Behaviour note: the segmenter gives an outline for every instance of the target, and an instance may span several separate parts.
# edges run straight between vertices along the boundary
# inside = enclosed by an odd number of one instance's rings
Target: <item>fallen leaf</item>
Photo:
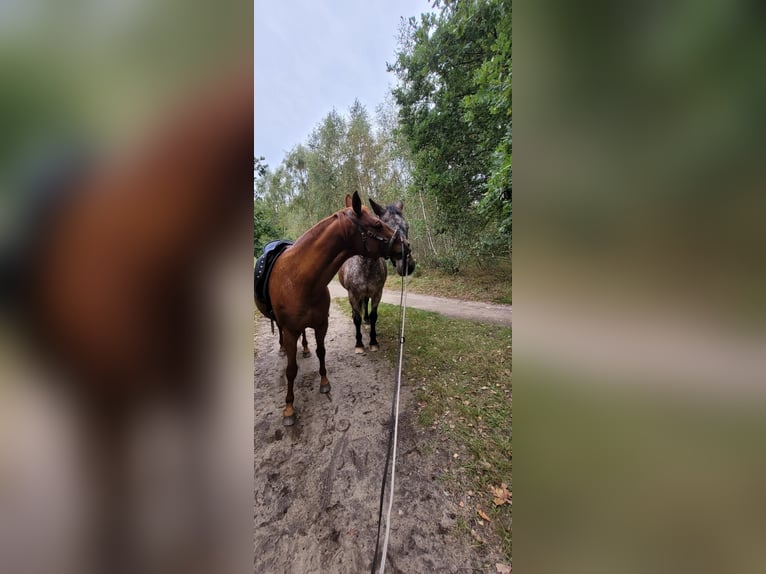
[[[487,514],[483,512],[480,508],[477,508],[477,514],[483,519],[490,524],[491,520],[487,515]]]
[[[511,574],[512,572],[512,567],[501,563],[496,563],[496,569],[498,574]]]
[[[492,495],[495,506],[500,506],[507,503],[510,503],[512,497],[512,493],[507,489],[507,483],[502,483],[500,487],[489,486],[489,489]]]

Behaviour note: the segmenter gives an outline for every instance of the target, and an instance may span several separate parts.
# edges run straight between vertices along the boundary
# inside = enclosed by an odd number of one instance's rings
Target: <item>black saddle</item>
[[[266,305],[268,312],[268,316],[273,320],[275,319],[270,299],[268,286],[271,273],[275,262],[285,249],[294,243],[288,240],[277,240],[269,243],[265,246],[261,255],[257,260],[254,271],[254,288],[255,298],[260,302]]]
[[[94,161],[93,155],[83,146],[73,144],[71,148],[53,149],[43,152],[41,158],[26,166],[18,176],[15,185],[19,191],[12,206],[15,214],[9,229],[4,230],[0,245],[0,306],[2,310],[18,317],[30,310],[30,291],[41,255],[50,243],[52,230],[59,216],[75,198],[78,183],[85,177]]]

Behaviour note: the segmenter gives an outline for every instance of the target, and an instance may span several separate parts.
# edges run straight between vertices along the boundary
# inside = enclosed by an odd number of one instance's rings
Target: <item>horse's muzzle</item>
[[[391,262],[393,262],[397,272],[402,277],[413,273],[416,265],[408,245],[406,251],[406,255],[401,259]]]
[[[405,249],[404,245],[406,241],[402,235],[399,227],[394,228],[394,232],[388,242],[386,248],[386,254],[387,252],[393,261],[395,253],[393,251],[393,247],[398,237],[400,239],[401,247],[401,256],[404,257],[404,253]]]
[[[410,248],[409,243],[398,227],[394,231],[394,233],[388,242],[387,247],[387,256],[393,261],[407,258],[410,252]],[[399,248],[398,253],[395,249],[397,239],[400,239],[398,244]]]
[[[400,276],[410,275],[414,270],[415,266],[415,262],[413,258],[410,245],[406,237],[397,227],[394,234],[389,242],[389,258],[396,268],[397,272]],[[395,238],[400,237],[400,249],[398,254],[392,250]]]

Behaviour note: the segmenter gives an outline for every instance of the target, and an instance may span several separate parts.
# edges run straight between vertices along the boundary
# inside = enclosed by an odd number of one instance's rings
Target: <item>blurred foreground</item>
[[[764,153],[766,13],[752,2],[709,1],[690,3],[537,2],[517,12],[515,36],[522,46],[517,80],[514,331],[514,451],[514,558],[519,571],[572,572],[762,572],[766,570],[764,499],[766,464],[762,443],[766,414],[766,306]]]
[[[4,2],[0,7],[0,181],[2,216],[0,362],[0,569],[3,573],[162,572],[240,572],[252,569],[252,291],[251,284],[252,56],[252,5],[242,2],[83,2]]]

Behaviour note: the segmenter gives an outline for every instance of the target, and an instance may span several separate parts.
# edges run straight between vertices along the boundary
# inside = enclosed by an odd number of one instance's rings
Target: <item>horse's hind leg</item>
[[[290,426],[294,424],[296,419],[295,412],[293,404],[294,400],[294,383],[298,369],[296,357],[297,351],[297,336],[288,330],[284,334],[284,341],[287,358],[287,365],[285,371],[287,382],[286,406],[283,412],[283,425]]]
[[[364,315],[363,318],[365,323],[368,324],[370,323],[370,317],[368,309],[369,298],[365,296],[362,300],[362,306]]]
[[[374,352],[378,351],[379,347],[376,335],[376,325],[378,314],[377,312],[380,301],[382,297],[382,290],[374,295],[370,313],[370,350]]]
[[[316,350],[316,354],[319,359],[320,366],[319,370],[320,378],[320,393],[330,393],[331,387],[326,375],[325,357],[326,353],[324,342],[325,337],[328,327],[328,323],[326,322],[315,329],[315,335],[317,347]]]
[[[311,356],[310,349],[309,351],[306,335],[306,333],[305,328],[302,332],[302,346],[303,348],[302,355],[304,358],[309,357]]]
[[[279,333],[279,356],[285,356],[286,353],[284,344],[283,335],[283,331],[281,327],[278,327]]]

